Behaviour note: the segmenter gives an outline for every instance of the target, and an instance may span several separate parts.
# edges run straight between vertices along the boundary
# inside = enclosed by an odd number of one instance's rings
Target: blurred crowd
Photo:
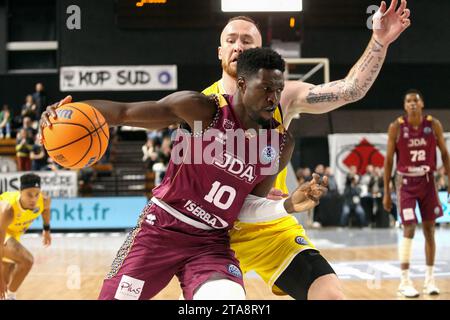
[[[153,171],[155,174],[155,186],[159,185],[164,177],[170,159],[172,148],[172,143],[171,136],[176,127],[172,126],[167,129],[151,131],[147,131],[147,139],[146,143],[142,147],[142,151],[143,155],[142,160],[147,171]]]
[[[332,169],[321,164],[315,167],[314,172],[322,176],[324,175],[328,176],[329,182],[329,190],[320,203],[311,213],[311,227],[320,227],[328,221],[335,221],[339,225],[343,226],[372,227],[378,227],[399,226],[396,204],[396,198],[395,187],[391,180],[391,185],[393,205],[391,212],[385,212],[382,204],[384,191],[383,168],[369,165],[365,169],[363,174],[359,174],[356,166],[350,167],[345,180],[345,185],[338,188]],[[448,187],[448,179],[445,173],[445,168],[441,166],[436,173],[435,180],[438,191],[447,191]],[[296,173],[297,181],[299,185],[312,180],[312,170],[307,167],[297,169]],[[330,217],[327,215],[336,215],[336,211],[338,216]],[[338,191],[343,189],[343,193]]]
[[[33,170],[37,171],[44,170],[57,170],[61,168],[48,157],[38,137],[39,120],[42,112],[47,106],[47,96],[43,83],[36,83],[34,92],[25,96],[23,105],[19,108],[12,108],[6,104],[3,105],[0,114],[0,139],[8,139],[15,138],[16,142],[15,146],[17,165],[17,171],[28,171]]]

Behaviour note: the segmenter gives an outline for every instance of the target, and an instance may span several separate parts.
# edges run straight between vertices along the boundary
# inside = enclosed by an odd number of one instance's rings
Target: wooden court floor
[[[102,284],[102,279],[106,274],[118,248],[125,236],[105,237],[101,235],[96,236],[76,235],[54,237],[52,248],[43,248],[38,237],[34,235],[23,239],[23,244],[34,254],[35,262],[33,268],[18,292],[18,299],[66,300],[79,299],[96,299]],[[342,286],[347,299],[401,299],[396,294],[398,279],[381,279],[375,284],[367,280],[342,280]],[[344,261],[373,260],[395,260],[397,255],[397,247],[393,245],[379,246],[323,249],[322,253],[331,263]],[[247,276],[245,280],[248,299],[291,299],[290,297],[273,295],[263,281],[258,276]],[[436,282],[441,291],[441,295],[432,297],[421,295],[419,299],[450,299],[450,277],[438,277]],[[167,287],[153,299],[178,299],[181,292],[177,280],[173,279]],[[423,278],[412,279],[418,290],[423,286]]]

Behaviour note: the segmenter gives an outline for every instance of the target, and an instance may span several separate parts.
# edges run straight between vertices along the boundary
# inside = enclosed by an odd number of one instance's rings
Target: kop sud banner
[[[382,168],[384,165],[384,161],[386,153],[387,138],[387,134],[383,133],[377,134],[362,134],[336,134],[328,135],[330,162],[330,167],[333,169],[338,187],[342,193],[344,189],[346,176],[349,171],[351,166],[356,166],[359,175],[365,174],[366,166],[370,164],[374,166]],[[450,133],[444,133],[447,147],[450,151]],[[437,148],[437,164],[438,168],[442,165],[441,154]],[[395,169],[395,156],[394,158],[394,171]]]
[[[177,65],[156,65],[154,66],[82,66],[60,67],[60,91],[126,91],[171,90],[177,90]]]
[[[69,198],[77,196],[78,188],[78,184],[77,173],[74,171],[69,171],[62,170],[54,172],[46,171],[33,172],[41,177],[41,189],[53,198]],[[17,191],[20,187],[20,176],[25,172],[16,172],[12,173],[0,173],[0,193],[7,191]]]

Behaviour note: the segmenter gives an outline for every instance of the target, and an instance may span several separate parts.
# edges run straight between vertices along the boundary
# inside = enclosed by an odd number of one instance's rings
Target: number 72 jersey
[[[437,143],[432,124],[433,118],[429,115],[423,117],[423,121],[418,128],[415,128],[408,123],[406,115],[397,119],[397,120],[400,125],[399,135],[396,144],[397,166],[397,172],[404,175],[419,176],[436,170],[436,151]]]
[[[153,197],[183,215],[204,225],[209,229],[224,230],[230,229],[237,218],[245,199],[255,187],[259,183],[270,176],[277,174],[279,169],[278,164],[286,139],[286,131],[275,119],[269,120],[267,129],[258,131],[244,129],[234,111],[232,105],[232,97],[225,95],[216,95],[217,112],[215,118],[208,128],[201,134],[192,134],[179,129],[174,144],[168,168],[162,183],[153,190]]]

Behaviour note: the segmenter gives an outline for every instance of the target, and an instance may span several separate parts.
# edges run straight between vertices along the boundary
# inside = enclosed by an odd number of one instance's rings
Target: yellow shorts
[[[306,249],[313,249],[317,250],[306,235],[304,228],[300,225],[295,217],[290,215],[276,220],[260,223],[244,223],[238,221],[230,232],[231,246],[235,252],[244,273],[253,270],[261,276],[264,281],[268,284],[274,294],[281,295],[286,294],[274,284],[283,271],[285,270],[297,254]]]
[[[20,242],[21,233],[6,233],[4,243],[5,245],[6,243],[10,238],[14,238],[16,241]],[[11,263],[15,263],[15,262],[5,257],[3,257],[2,260],[4,262]]]

